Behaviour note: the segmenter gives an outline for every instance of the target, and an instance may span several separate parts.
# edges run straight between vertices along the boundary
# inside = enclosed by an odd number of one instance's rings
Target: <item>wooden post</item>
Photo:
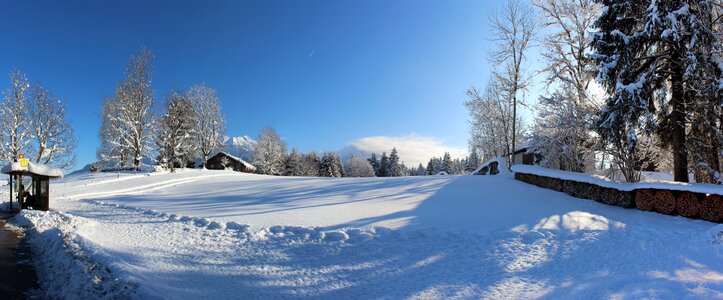
[[[9,185],[10,191],[9,195],[10,201],[9,207],[10,205],[10,211],[14,210],[13,209],[13,204],[12,206],[13,200],[13,179],[14,175],[10,174]]]

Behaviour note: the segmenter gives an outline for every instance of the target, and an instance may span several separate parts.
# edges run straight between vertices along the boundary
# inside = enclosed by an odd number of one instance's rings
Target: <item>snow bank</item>
[[[54,212],[23,210],[13,219],[12,224],[26,228],[27,238],[33,249],[33,261],[41,287],[40,298],[133,298],[137,283],[131,278],[116,278],[110,270],[100,265],[88,255],[85,242],[75,234],[76,229],[87,221],[64,213]]]
[[[681,191],[688,191],[697,193],[714,194],[723,195],[723,186],[714,184],[694,183],[668,182],[643,182],[637,183],[617,182],[600,179],[587,174],[557,170],[530,165],[515,165],[511,167],[513,172],[518,172],[561,179],[593,184],[603,187],[617,189],[623,191],[632,191],[638,189],[663,189]]]
[[[470,173],[470,175],[474,175],[479,173],[484,167],[488,166],[493,162],[497,162],[498,164],[498,169],[499,173],[496,175],[505,175],[510,173],[508,169],[508,163],[506,158],[502,157],[496,157],[498,158],[493,158],[480,165],[477,169]]]

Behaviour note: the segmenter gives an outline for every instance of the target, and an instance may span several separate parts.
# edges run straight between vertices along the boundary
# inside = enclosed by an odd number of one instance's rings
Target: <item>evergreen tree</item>
[[[304,163],[304,159],[303,154],[299,153],[295,147],[288,157],[285,164],[285,169],[284,176],[305,176],[304,171],[303,165]]]
[[[303,156],[303,160],[302,169],[303,176],[314,177],[319,177],[320,175],[319,170],[320,172],[320,166],[321,162],[316,152],[312,151]]]
[[[393,148],[390,153],[388,160],[388,162],[386,168],[386,176],[393,177],[403,176],[403,171],[400,165],[399,160],[398,152],[397,152],[396,148]]]
[[[416,173],[417,176],[422,176],[426,175],[427,172],[423,165],[420,163],[417,168]]]
[[[480,164],[478,154],[477,156],[477,152],[475,149],[471,149],[470,154],[467,159],[465,165],[464,169],[466,173],[472,172],[473,171],[477,169]]]
[[[716,89],[712,83],[720,82],[723,65],[719,63],[721,42],[712,29],[715,24],[713,1],[688,1],[682,0],[652,1],[620,0],[614,1],[600,1],[604,10],[594,24],[598,31],[593,37],[593,56],[598,66],[598,80],[604,84],[609,95],[598,122],[598,130],[603,138],[630,155],[625,159],[633,161],[638,158],[635,152],[641,136],[656,133],[672,148],[674,181],[688,182],[688,145],[685,125],[692,116],[691,107],[697,106],[706,99],[718,99],[710,107],[720,107],[720,84]]]
[[[376,176],[379,176],[380,172],[380,166],[381,164],[375,153],[371,153],[371,155],[369,159],[368,157],[368,161],[372,167]]]
[[[443,171],[447,173],[448,174],[453,174],[453,162],[451,159],[451,154],[450,156],[449,152],[445,152],[443,158],[442,157],[442,162],[441,171]]]
[[[427,168],[427,174],[430,175],[434,175],[442,171],[442,158],[432,157],[428,163]]]
[[[390,176],[387,172],[389,168],[389,158],[386,153],[387,152],[382,152],[382,153],[379,166],[379,170],[376,175],[378,177],[385,177]]]
[[[325,177],[341,177],[344,175],[343,171],[343,167],[342,167],[340,158],[335,153],[329,152],[325,152],[322,157],[320,165],[319,172],[320,176]]]

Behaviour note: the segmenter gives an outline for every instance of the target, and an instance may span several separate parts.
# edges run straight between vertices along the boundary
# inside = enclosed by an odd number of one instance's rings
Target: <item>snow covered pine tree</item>
[[[720,107],[721,72],[720,41],[712,29],[716,22],[713,17],[714,1],[689,1],[681,0],[653,1],[621,0],[613,1],[599,1],[605,8],[594,24],[598,30],[593,37],[593,55],[598,67],[597,80],[604,84],[609,95],[598,122],[598,130],[605,139],[617,140],[619,146],[634,151],[640,135],[657,133],[672,148],[674,181],[688,182],[688,150],[686,127],[692,116],[690,108],[697,106],[711,98]]]

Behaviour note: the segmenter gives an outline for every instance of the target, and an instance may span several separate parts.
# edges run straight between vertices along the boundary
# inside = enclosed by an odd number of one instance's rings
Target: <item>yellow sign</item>
[[[28,159],[23,158],[19,160],[19,163],[21,167],[28,167],[29,162]]]

